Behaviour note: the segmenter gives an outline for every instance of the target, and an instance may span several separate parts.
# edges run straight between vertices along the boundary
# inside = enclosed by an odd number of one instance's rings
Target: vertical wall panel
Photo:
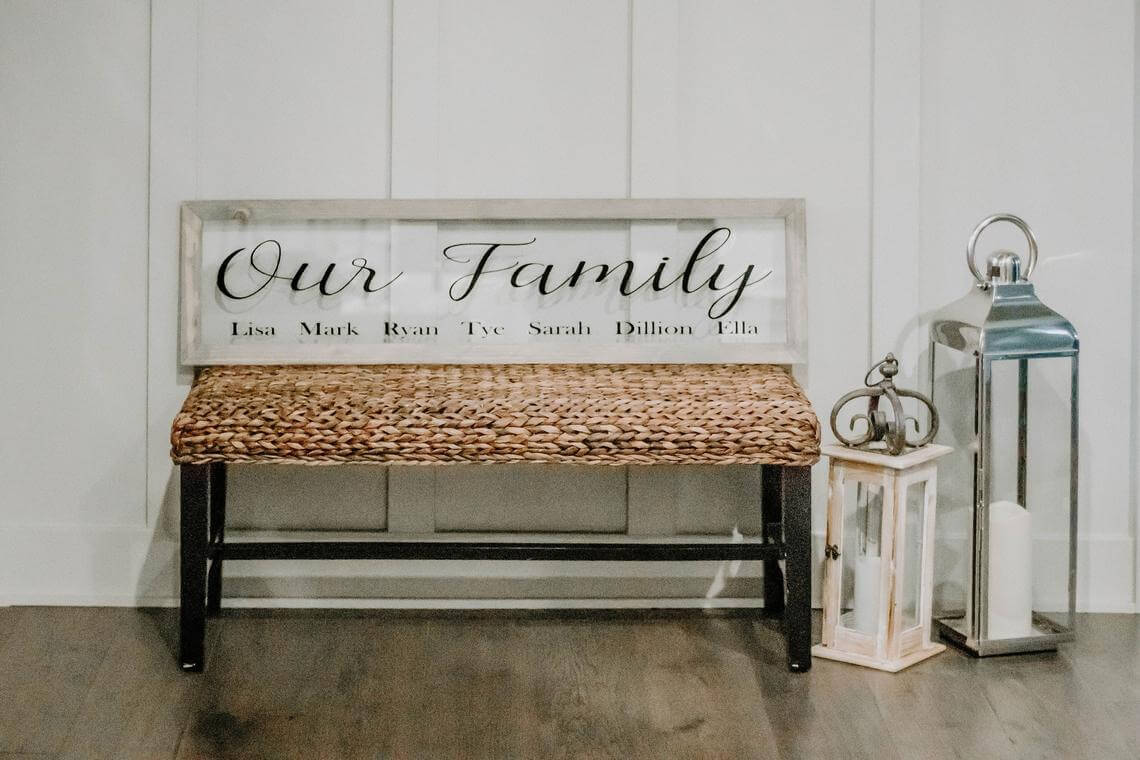
[[[147,249],[147,2],[95,2],[78,5],[31,2],[5,2],[0,21],[0,262],[3,375],[0,477],[4,489],[0,525],[144,525],[145,449]]]
[[[596,0],[572,4],[561,2],[397,2],[395,8],[392,197],[624,197],[628,162],[628,10],[626,5]],[[428,475],[413,468],[392,468],[389,507],[393,524],[454,530],[623,530],[626,524],[624,471],[606,468],[508,466],[486,470],[470,467],[446,467]]]
[[[631,122],[631,155],[630,194],[634,197],[687,196],[679,177],[681,156],[679,138],[681,97],[679,69],[683,58],[680,2],[633,2]],[[636,535],[655,535],[679,533],[754,533],[759,528],[759,468],[685,467],[663,466],[629,468],[629,532]],[[637,225],[635,240],[662,234],[650,225]],[[667,308],[665,302],[648,308]]]
[[[498,0],[491,2],[449,0],[440,3],[439,50],[439,192],[444,197],[624,197],[628,162],[628,7],[608,0],[580,0],[571,4],[558,0]]]
[[[392,59],[391,86],[392,98],[390,192],[393,198],[439,197],[439,126],[440,112],[439,89],[440,7],[438,0],[393,0],[391,40]]]
[[[796,3],[782,4],[679,2],[676,26],[662,20],[656,3],[636,3],[635,62],[649,55],[644,87],[635,87],[634,138],[648,134],[646,145],[659,145],[657,154],[639,152],[632,184],[634,194],[652,195],[656,186],[674,187],[680,196],[721,197],[803,197],[807,199],[809,310],[809,362],[796,370],[818,410],[826,411],[866,362],[869,334],[868,292],[869,282],[871,4]],[[651,503],[672,497],[688,531],[698,528],[706,495],[715,494],[739,516],[751,515],[759,485],[758,473],[746,473],[727,486],[718,470],[673,471],[656,482],[643,476],[631,481],[631,497]],[[669,121],[669,110],[675,112],[676,137],[655,132],[656,121]],[[652,56],[675,47],[678,58],[672,67]],[[822,478],[816,478],[816,506],[822,507],[824,491]],[[677,72],[674,88],[662,80],[671,70]],[[718,519],[713,511],[706,524],[712,531]],[[817,526],[822,528],[822,512],[817,508]]]
[[[679,76],[681,33],[680,0],[633,0],[632,7],[630,46],[631,69],[630,174],[629,192],[632,197],[682,197],[678,174]]]
[[[806,198],[809,296],[809,359],[800,376],[818,409],[827,410],[866,362],[868,341],[871,23],[870,4],[815,2],[780,4],[686,2],[682,3],[679,120],[678,182],[683,195],[720,196],[789,196]]]
[[[677,162],[678,95],[678,68],[680,55],[679,4],[673,1],[655,2],[636,0],[631,5],[630,168],[628,192],[631,197],[679,197]],[[627,530],[635,536],[671,535],[677,533],[678,513],[694,511],[692,505],[680,499],[685,482],[692,483],[701,467],[627,467]],[[675,227],[652,224],[637,224],[631,230],[631,254],[643,247],[651,249],[663,242],[664,235],[675,235]],[[662,308],[656,304],[642,304],[641,309]],[[703,504],[697,504],[695,512],[703,515]]]
[[[1140,191],[1140,153],[1137,149],[1140,144],[1140,9],[1133,7],[1133,126],[1133,138],[1132,253],[1132,365],[1133,369],[1131,394],[1132,416],[1130,446],[1131,463],[1130,500],[1133,512],[1130,533],[1134,551],[1133,610],[1140,613],[1140,296],[1140,266],[1135,265],[1140,252]]]
[[[198,134],[200,142],[200,193],[211,198],[262,198],[383,197],[387,194],[390,8],[386,2],[351,0],[313,3],[302,0],[246,0],[238,4],[221,0],[202,0],[199,46]]]
[[[203,0],[199,16],[196,139],[198,146],[198,196],[205,198],[318,198],[385,197],[388,189],[390,8],[387,3],[368,0],[339,0],[325,3]],[[235,467],[232,476],[232,512],[238,524],[265,527],[384,528],[385,469],[375,467],[352,469],[334,477],[304,468]]]
[[[147,524],[154,527],[156,536],[173,542],[178,534],[178,475],[170,460],[169,438],[171,422],[184,400],[191,377],[191,370],[180,366],[178,357],[179,261],[179,206],[182,201],[198,197],[197,99],[198,95],[198,33],[199,11],[197,0],[155,0],[152,4],[151,37],[149,258],[148,263],[149,286],[146,414],[148,430],[148,463]],[[167,593],[177,595],[173,574],[167,580]]]
[[[926,330],[919,313],[918,281],[920,274],[920,144],[921,0],[876,0],[874,7],[874,50],[872,178],[872,238],[870,280],[871,310],[870,363],[893,351],[901,366],[896,382],[900,387],[915,387],[920,377],[920,356],[925,350]]]

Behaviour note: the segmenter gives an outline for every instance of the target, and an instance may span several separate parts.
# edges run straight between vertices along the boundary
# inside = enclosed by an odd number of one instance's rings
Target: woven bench
[[[644,365],[504,365],[222,366],[201,369],[172,428],[172,458],[181,468],[181,667],[189,671],[203,668],[205,619],[220,608],[224,559],[550,559],[573,560],[764,560],[764,611],[784,615],[789,669],[801,672],[810,668],[810,467],[819,457],[819,423],[801,390],[785,368],[766,365]],[[762,537],[739,542],[665,541],[651,543],[424,540],[229,542],[224,538],[226,465],[239,463],[419,465],[521,463],[526,462],[593,465],[730,464],[762,466]]]

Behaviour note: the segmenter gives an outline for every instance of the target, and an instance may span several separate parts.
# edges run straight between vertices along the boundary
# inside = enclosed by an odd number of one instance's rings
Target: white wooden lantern
[[[936,459],[953,450],[949,446],[929,445],[895,456],[884,453],[828,444],[822,450],[830,458],[826,542],[823,570],[823,641],[811,650],[814,656],[895,672],[944,650],[944,645],[931,642],[931,610],[933,572],[936,483]]]

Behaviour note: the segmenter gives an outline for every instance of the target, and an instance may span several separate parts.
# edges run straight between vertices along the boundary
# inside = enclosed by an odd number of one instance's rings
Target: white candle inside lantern
[[[1019,505],[1008,500],[991,503],[989,510],[988,617],[988,638],[1018,638],[1032,635],[1032,522],[1030,513]]]
[[[855,574],[854,615],[855,630],[872,634],[876,632],[879,613],[879,598],[881,563],[881,556],[861,555],[856,558]]]

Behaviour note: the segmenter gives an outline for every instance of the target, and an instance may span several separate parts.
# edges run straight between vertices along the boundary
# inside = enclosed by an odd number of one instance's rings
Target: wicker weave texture
[[[811,465],[819,459],[819,422],[798,385],[784,368],[765,365],[380,365],[372,366],[254,366],[206,368],[200,373],[172,427],[172,459],[181,465],[226,462],[437,464],[471,463],[672,464],[754,464]]]

